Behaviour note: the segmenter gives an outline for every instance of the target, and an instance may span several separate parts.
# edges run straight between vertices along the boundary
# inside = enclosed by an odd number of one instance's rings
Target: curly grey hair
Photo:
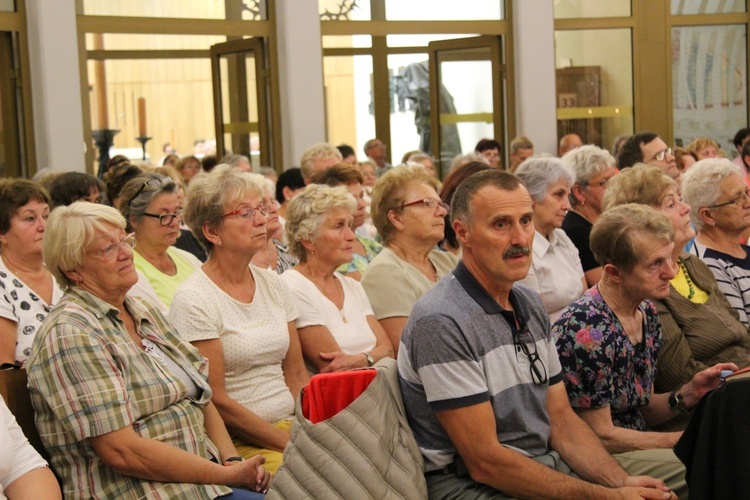
[[[740,167],[727,159],[721,158],[711,158],[697,161],[682,177],[681,190],[684,201],[691,207],[690,217],[698,232],[706,225],[700,216],[700,209],[717,204],[723,193],[721,186],[722,182],[733,175],[742,175]]]
[[[307,259],[306,250],[301,240],[314,241],[318,236],[326,215],[332,208],[344,207],[354,213],[356,209],[356,200],[344,186],[331,187],[323,184],[312,184],[293,197],[288,206],[285,226],[285,230],[290,253],[304,263]]]

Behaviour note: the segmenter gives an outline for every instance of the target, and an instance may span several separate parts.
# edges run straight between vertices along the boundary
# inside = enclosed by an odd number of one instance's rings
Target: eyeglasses
[[[148,187],[154,190],[158,189],[167,185],[174,182],[170,177],[166,177],[160,178],[153,178],[146,180],[143,184],[135,194],[128,202],[129,207],[135,199],[141,194],[146,187]]]
[[[161,226],[168,226],[176,219],[181,220],[183,216],[182,210],[179,210],[174,213],[170,214],[160,214],[162,215],[156,214],[144,213],[141,215],[145,216],[158,219]]]
[[[136,244],[136,237],[135,233],[130,233],[118,242],[111,244],[104,248],[87,253],[90,255],[95,255],[98,257],[102,257],[106,259],[111,259],[117,255],[120,247],[128,249],[133,249]]]
[[[434,210],[439,206],[445,210],[450,212],[450,206],[440,200],[433,198],[426,198],[412,202],[402,204],[401,209],[411,206],[416,206],[420,205],[428,208]]]
[[[525,354],[529,361],[532,380],[535,385],[541,385],[546,384],[548,380],[546,368],[539,355],[535,341],[529,330],[524,326],[521,331],[516,330],[513,336],[513,340],[516,352],[517,361],[519,349]],[[533,351],[529,348],[533,346]]]
[[[750,188],[747,188],[736,196],[735,198],[727,202],[719,204],[705,207],[709,209],[714,209],[719,208],[733,204],[741,208],[746,200],[750,199]]]
[[[604,180],[599,182],[591,183],[589,182],[583,183],[583,186],[594,187],[598,187],[603,189],[606,188],[610,180],[611,179],[606,179]]]
[[[256,208],[246,207],[229,212],[222,215],[222,218],[226,217],[237,216],[243,219],[247,220],[254,219],[256,213],[260,213],[264,217],[268,217],[269,212],[269,208],[265,205],[261,204]]]
[[[659,161],[663,161],[667,155],[673,155],[673,153],[672,149],[668,147],[668,148],[664,150],[657,153],[654,157],[655,160]]]

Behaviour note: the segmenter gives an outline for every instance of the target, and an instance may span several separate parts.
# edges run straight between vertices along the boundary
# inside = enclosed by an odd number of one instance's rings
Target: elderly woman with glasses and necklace
[[[439,249],[437,245],[444,238],[445,218],[449,211],[436,192],[437,181],[420,166],[398,166],[388,171],[377,181],[372,194],[371,212],[373,221],[384,244],[384,248],[367,267],[361,280],[377,318],[386,332],[397,355],[402,332],[414,304],[444,276],[452,271],[458,263],[457,257],[451,253]]]
[[[146,173],[138,176],[127,182],[120,193],[119,210],[127,222],[127,230],[134,232],[139,243],[134,253],[134,263],[139,276],[138,283],[128,292],[132,296],[141,296],[157,307],[166,315],[176,290],[202,264],[195,256],[173,246],[181,234],[180,226],[183,208],[178,197],[180,186],[169,177],[154,173]]]
[[[690,251],[702,259],[713,272],[719,287],[739,316],[739,320],[746,325],[750,325],[750,247],[740,242],[742,236],[750,227],[750,190],[745,183],[744,175],[740,167],[726,159],[714,158],[698,161],[682,178],[682,190],[685,201],[691,206],[690,216],[698,232],[694,244]]]
[[[259,455],[265,456],[265,467],[274,473],[281,464],[283,451],[289,440],[295,400],[309,378],[303,359],[295,322],[299,315],[291,293],[277,272],[250,264],[255,254],[267,246],[269,209],[263,202],[263,187],[253,175],[224,164],[216,166],[210,173],[201,173],[191,180],[184,218],[209,255],[207,262],[183,283],[177,291],[171,305],[169,319],[183,338],[191,342],[209,361],[213,401],[227,426],[239,454],[246,459]]]
[[[664,392],[679,390],[681,386],[688,383],[695,374],[708,367],[721,362],[731,362],[741,367],[750,366],[750,336],[747,326],[740,322],[736,312],[722,292],[711,270],[696,256],[681,249],[695,235],[689,216],[691,208],[682,200],[678,184],[658,167],[642,164],[638,164],[621,172],[611,181],[604,199],[605,211],[613,207],[629,203],[637,203],[649,206],[667,215],[672,223],[675,234],[671,260],[675,275],[669,282],[669,294],[652,299],[658,311],[664,343],[655,382],[657,391]]]
[[[720,384],[721,370],[737,370],[734,363],[721,363],[693,374],[685,384],[676,390],[659,393],[654,383],[660,363],[659,355],[665,348],[656,307],[649,299],[662,299],[670,294],[670,280],[676,276],[671,254],[675,244],[675,230],[667,216],[646,205],[629,204],[606,210],[594,225],[591,234],[591,248],[603,268],[601,281],[565,310],[552,327],[563,372],[563,378],[571,405],[600,438],[607,449],[631,475],[647,475],[661,479],[681,498],[686,498],[685,468],[671,450],[682,432],[648,432],[649,428],[673,418],[697,404],[701,397]]]

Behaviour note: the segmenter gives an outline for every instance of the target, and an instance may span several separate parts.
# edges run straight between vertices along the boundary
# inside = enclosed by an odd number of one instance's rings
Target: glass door
[[[18,66],[18,57],[15,50],[16,46],[17,35],[11,32],[0,32],[0,177],[26,177],[30,175],[27,166],[26,158],[24,158],[22,116],[20,112],[22,104],[20,77],[21,72]]]
[[[225,154],[243,154],[249,157],[253,168],[273,164],[270,129],[268,106],[270,101],[270,88],[265,55],[265,46],[263,38],[246,38],[213,45],[211,51],[217,155],[220,159]]]
[[[506,104],[504,95],[506,72],[502,55],[502,36],[482,36],[478,37],[431,42],[428,47],[430,88],[429,127],[424,126],[429,149],[439,164],[442,179],[448,174],[452,160],[456,155],[473,151],[476,144],[481,138],[494,138],[507,150],[505,146],[508,142],[505,109]],[[507,151],[501,151],[501,156],[507,156]]]

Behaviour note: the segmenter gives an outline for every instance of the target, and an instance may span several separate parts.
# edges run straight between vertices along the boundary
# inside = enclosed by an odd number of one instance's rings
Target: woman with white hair
[[[292,254],[299,258],[300,263],[281,276],[294,294],[299,313],[296,323],[303,353],[310,369],[316,372],[331,372],[371,366],[384,357],[393,356],[391,345],[383,329],[376,319],[365,291],[359,282],[337,272],[338,267],[352,260],[355,237],[352,227],[357,202],[344,186],[332,187],[320,184],[311,184],[291,200],[287,213],[286,232]]]
[[[520,282],[539,292],[550,318],[553,323],[565,308],[580,297],[587,288],[578,250],[562,229],[560,228],[570,207],[569,200],[570,191],[576,179],[572,167],[556,157],[532,157],[523,162],[516,171],[516,175],[523,181],[533,201],[535,233],[532,262],[527,276]]]
[[[283,230],[279,215],[279,208],[275,199],[275,185],[271,180],[260,174],[251,173],[250,175],[262,189],[263,194],[262,198],[263,204],[268,209],[266,229],[267,239],[265,247],[257,252],[252,259],[252,264],[265,269],[274,270],[277,274],[281,274],[296,265],[298,261],[288,253],[288,245],[281,240]]]
[[[561,159],[573,167],[575,174],[575,182],[571,189],[570,200],[571,207],[562,225],[563,230],[577,248],[588,287],[592,286],[600,281],[602,268],[594,257],[589,244],[589,237],[592,227],[602,212],[602,198],[606,190],[609,180],[617,174],[616,159],[605,150],[593,145],[584,145],[565,154]]]
[[[698,233],[691,251],[700,257],[712,271],[720,289],[737,312],[742,323],[748,325],[750,312],[750,247],[740,243],[740,237],[750,226],[750,188],[745,184],[741,168],[727,159],[714,158],[698,161],[682,178],[682,192],[685,202],[691,206],[690,217]]]

